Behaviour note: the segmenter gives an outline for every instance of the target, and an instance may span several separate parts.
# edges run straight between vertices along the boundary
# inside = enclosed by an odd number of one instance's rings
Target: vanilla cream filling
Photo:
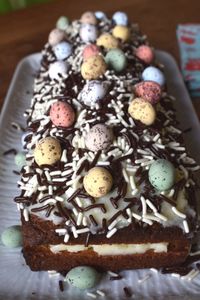
[[[160,242],[162,243],[155,243],[133,244],[109,244],[91,245],[85,246],[80,244],[76,245],[70,245],[62,244],[54,245],[50,245],[50,250],[54,253],[58,253],[64,251],[72,252],[74,253],[87,250],[91,250],[95,252],[99,255],[124,255],[139,254],[143,254],[148,251],[151,250],[156,253],[167,252],[169,243],[165,242]]]

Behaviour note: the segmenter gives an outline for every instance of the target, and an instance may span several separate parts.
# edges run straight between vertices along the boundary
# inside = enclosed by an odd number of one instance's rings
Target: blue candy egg
[[[59,43],[53,47],[54,53],[55,55],[58,60],[63,60],[69,57],[72,53],[72,45],[69,43],[64,41]]]
[[[15,156],[15,163],[19,170],[21,170],[24,165],[26,165],[26,157],[24,152],[18,152]]]
[[[67,273],[66,278],[67,282],[75,287],[79,288],[80,289],[86,289],[93,288],[98,282],[100,278],[100,274],[93,268],[88,266],[79,266],[81,267],[76,267],[72,269]]]
[[[150,67],[145,68],[142,74],[142,79],[145,81],[152,81],[156,82],[162,86],[165,84],[165,77],[162,71],[159,69],[153,66],[148,66]]]
[[[112,18],[114,22],[118,25],[120,25],[127,26],[128,22],[128,18],[127,14],[126,14],[123,12],[117,11],[119,12],[116,12],[114,13]]]
[[[13,226],[11,226],[7,228],[2,232],[1,236],[1,240],[4,245],[5,246],[10,248],[14,248],[21,247],[22,245],[22,235],[21,226],[17,225]]]
[[[95,14],[96,18],[100,20],[106,19],[107,18],[104,12],[100,11],[96,11]]]
[[[93,42],[97,39],[97,36],[98,32],[96,26],[91,24],[83,24],[80,29],[80,32],[79,33],[82,40],[82,41],[86,43]]]

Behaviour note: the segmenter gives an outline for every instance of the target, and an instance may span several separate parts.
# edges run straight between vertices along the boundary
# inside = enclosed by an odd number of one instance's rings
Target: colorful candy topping
[[[142,79],[145,81],[152,81],[156,82],[160,85],[163,86],[165,83],[165,78],[163,72],[159,69],[153,66],[150,66],[145,69],[144,70],[142,73]]]
[[[147,64],[153,63],[152,62],[154,58],[154,53],[151,47],[146,45],[142,45],[140,46],[135,50],[135,54],[139,59]]]
[[[162,94],[161,86],[157,83],[153,81],[143,81],[135,85],[134,86],[134,92],[136,96],[140,97],[149,102],[153,105],[159,102]]]
[[[80,100],[86,105],[89,106],[94,106],[96,102],[97,103],[102,99],[103,99],[107,92],[108,88],[108,83],[106,82],[94,80],[92,80],[85,84],[85,85],[79,96]]]
[[[99,48],[94,44],[90,44],[86,46],[83,51],[83,60],[85,60],[90,57],[93,56],[94,56],[99,54]]]
[[[98,55],[90,57],[84,61],[81,67],[81,73],[84,79],[92,80],[93,79],[97,79],[102,75],[105,73],[107,67],[105,62],[102,56]]]
[[[113,21],[118,25],[120,25],[127,26],[128,24],[128,17],[124,12],[118,11],[114,13],[112,17]]]
[[[156,118],[156,112],[153,106],[148,102],[141,98],[135,98],[130,104],[128,110],[129,113],[133,119],[138,120],[145,125],[147,125],[148,126],[153,124]]]
[[[66,278],[67,282],[75,287],[83,290],[92,288],[97,285],[97,284],[100,279],[100,275],[94,268],[87,266],[80,266],[72,269],[67,273]]]
[[[56,163],[61,157],[61,148],[60,144],[58,140],[52,137],[48,137],[41,139],[36,146],[35,150],[34,151],[34,157],[35,161],[39,166],[46,165],[52,165]]]
[[[80,32],[79,33],[81,38],[84,43],[89,43],[93,42],[97,39],[98,33],[96,26],[89,24],[83,24],[80,29]]]
[[[127,65],[127,61],[126,57],[124,53],[121,49],[117,48],[109,50],[105,57],[105,60],[109,67],[115,71],[115,72],[119,73],[123,71],[126,67]]]
[[[4,246],[8,247],[9,248],[14,248],[21,247],[22,245],[22,237],[21,226],[17,225],[15,225],[7,228],[2,232],[1,236],[1,240]]]
[[[99,46],[103,47],[108,50],[113,48],[117,48],[119,43],[117,39],[112,35],[109,33],[104,33],[102,34],[101,34],[97,40],[97,46]]]
[[[18,152],[15,156],[15,163],[19,170],[21,170],[24,165],[26,165],[26,157],[24,152]]]
[[[72,45],[69,43],[64,41],[57,44],[53,47],[53,49],[54,53],[57,59],[60,60],[64,60],[69,57],[72,53]]]
[[[80,22],[84,24],[88,24],[95,25],[97,24],[97,20],[95,14],[91,12],[88,11],[88,12],[83,13],[80,19]]]
[[[114,27],[112,33],[114,37],[119,39],[123,41],[124,42],[128,41],[130,37],[130,29],[127,27],[122,25],[118,25]]]
[[[114,136],[112,130],[107,126],[103,124],[95,124],[90,130],[86,136],[85,141],[86,147],[90,150],[94,152],[95,152],[99,150],[103,150],[108,149],[108,147],[112,144]]]
[[[55,62],[51,64],[50,64],[48,73],[51,80],[60,80],[64,75],[65,77],[69,69],[69,64],[65,61],[57,61]]]
[[[67,30],[65,29],[69,26],[69,22],[70,23],[68,18],[66,16],[63,16],[59,17],[59,18],[56,23],[56,27],[61,30]]]
[[[66,39],[66,34],[63,30],[56,28],[52,30],[49,35],[48,40],[49,44],[52,46],[54,46]]]
[[[68,103],[60,101],[56,101],[51,107],[50,112],[50,116],[52,123],[56,126],[66,127],[71,127],[75,120],[75,113],[72,107]]]

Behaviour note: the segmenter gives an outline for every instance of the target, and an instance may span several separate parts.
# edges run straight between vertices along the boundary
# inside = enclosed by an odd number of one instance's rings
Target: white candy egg
[[[97,30],[96,26],[89,24],[83,24],[80,29],[80,36],[83,42],[87,43],[90,42],[94,42],[97,38]]]
[[[95,104],[95,103],[99,101],[106,95],[108,87],[108,83],[96,80],[92,80],[94,81],[88,81],[90,82],[86,83],[82,90],[80,94],[80,98],[82,102],[86,105],[90,106]]]
[[[50,65],[49,70],[48,74],[49,72],[49,76],[53,81],[54,79],[58,80],[62,77],[59,76],[59,74],[63,76],[65,76],[67,73],[69,69],[69,64],[67,62],[63,61],[57,61],[51,64]]]
[[[118,25],[120,25],[127,26],[128,22],[128,16],[123,12],[118,11],[116,12],[115,12],[112,18],[114,22]]]

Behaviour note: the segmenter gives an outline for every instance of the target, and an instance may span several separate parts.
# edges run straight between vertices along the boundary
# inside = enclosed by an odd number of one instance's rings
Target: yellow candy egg
[[[116,38],[120,39],[124,42],[128,40],[129,40],[130,36],[130,31],[128,27],[120,25],[116,25],[118,26],[115,26],[112,32],[113,36]]]
[[[95,168],[90,169],[88,173],[85,176],[83,182],[84,187],[86,191],[89,195],[93,197],[98,198],[105,196],[111,190],[113,183],[113,179],[109,171],[106,169],[102,167],[93,167]]]
[[[83,78],[87,80],[91,80],[99,78],[99,77],[105,73],[107,66],[105,62],[103,57],[99,55],[94,56],[90,57],[84,61],[81,67],[81,73]]]
[[[60,144],[58,140],[52,137],[47,137],[42,139],[41,139],[37,145],[34,151],[34,157],[35,161],[39,166],[44,165],[52,165],[56,163],[61,157],[61,148]]]
[[[144,124],[146,125],[150,125],[153,124],[156,118],[156,112],[154,108],[151,103],[148,102],[141,98],[135,98],[130,104],[128,110],[129,113],[133,119],[138,120]]]
[[[117,48],[119,43],[118,44],[118,40],[112,35],[108,33],[103,33],[97,40],[97,46],[101,46],[107,49]]]

